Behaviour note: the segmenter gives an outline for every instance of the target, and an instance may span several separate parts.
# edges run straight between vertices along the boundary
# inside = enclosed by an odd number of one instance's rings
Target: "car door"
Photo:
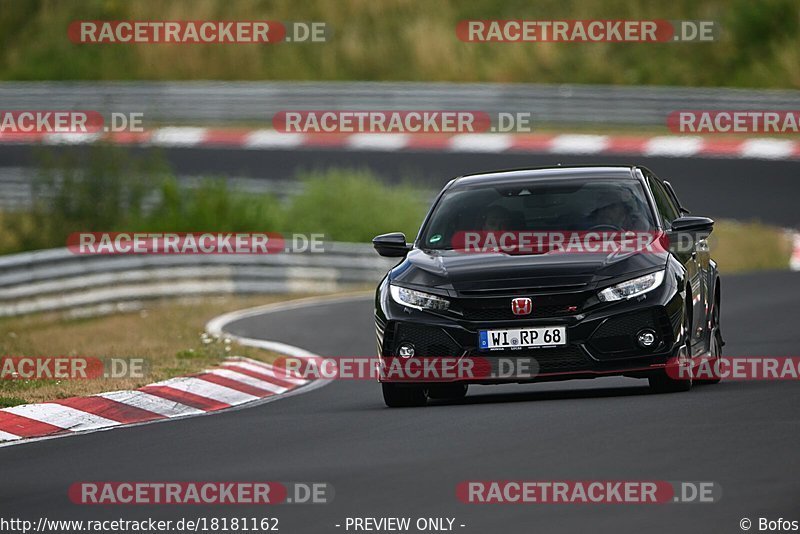
[[[673,253],[686,269],[692,293],[692,313],[691,338],[692,346],[701,343],[705,338],[703,330],[705,324],[707,292],[704,273],[701,263],[703,253],[708,261],[707,246],[700,245],[698,241],[683,239],[677,247],[673,246]],[[646,176],[655,201],[657,210],[663,226],[668,232],[671,228],[673,221],[680,216],[680,210],[661,181],[649,172]]]
[[[698,265],[701,272],[703,292],[706,314],[710,313],[710,304],[713,297],[713,285],[710,250],[706,236],[699,235],[697,239],[697,255]],[[670,198],[677,207],[682,216],[689,214],[688,210],[684,209],[673,187],[666,181],[662,181],[668,193]]]
[[[703,347],[704,352],[710,349],[709,322],[710,310],[714,296],[713,277],[711,262],[710,250],[707,239],[708,235],[697,235],[695,242],[695,249],[697,264],[699,271],[700,278],[701,298],[702,305],[700,318],[701,322],[698,326],[698,335],[702,337]],[[681,216],[688,214],[688,210],[681,208],[682,204],[678,198],[674,189],[668,182],[660,181],[665,188],[672,202],[678,209]]]

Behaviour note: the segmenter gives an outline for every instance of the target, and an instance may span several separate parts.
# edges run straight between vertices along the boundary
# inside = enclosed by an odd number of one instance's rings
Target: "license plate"
[[[486,330],[479,330],[479,349],[514,348],[566,345],[566,327],[558,326],[556,327],[537,327],[510,329]]]

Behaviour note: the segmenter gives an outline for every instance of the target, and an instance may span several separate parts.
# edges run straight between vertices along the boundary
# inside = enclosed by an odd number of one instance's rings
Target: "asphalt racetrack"
[[[346,517],[454,517],[456,533],[568,533],[595,532],[740,533],[739,519],[750,517],[757,532],[758,517],[796,519],[800,510],[798,386],[796,382],[725,382],[677,394],[651,395],[644,380],[605,378],[592,380],[521,386],[473,387],[465,401],[411,409],[385,409],[377,383],[365,381],[337,381],[315,391],[255,407],[213,415],[0,448],[0,514],[5,517],[113,519],[243,516],[280,518],[280,533],[343,533]],[[196,506],[77,506],[67,499],[67,487],[76,481],[258,480],[330,482],[336,489],[332,504],[201,508]],[[455,487],[463,480],[635,480],[716,481],[722,488],[722,501],[713,504],[607,505],[467,505],[456,500]],[[725,355],[795,355],[800,341],[800,273],[783,272],[723,277],[722,324],[727,343]],[[285,342],[328,356],[373,355],[375,347],[371,297],[314,306],[239,320],[226,327],[230,333]]]

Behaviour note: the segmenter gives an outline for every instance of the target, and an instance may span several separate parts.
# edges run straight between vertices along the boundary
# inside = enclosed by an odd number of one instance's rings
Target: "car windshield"
[[[458,186],[446,192],[437,205],[421,235],[419,246],[426,249],[453,249],[453,237],[462,232],[496,232],[500,231],[551,232],[611,231],[626,230],[641,232],[656,230],[641,183],[635,180],[616,180],[596,178],[575,180],[562,178],[557,180],[507,184],[485,184]]]

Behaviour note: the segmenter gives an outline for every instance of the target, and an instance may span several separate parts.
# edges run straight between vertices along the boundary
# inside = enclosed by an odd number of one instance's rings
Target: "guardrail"
[[[107,310],[126,309],[126,304],[154,298],[234,294],[270,294],[332,292],[378,282],[397,260],[379,257],[369,244],[327,243],[324,253],[300,253],[257,255],[77,255],[63,248],[0,256],[0,318],[31,313],[64,310],[83,310],[89,313]],[[800,270],[800,234],[794,234],[793,270]]]
[[[478,110],[489,112],[531,112],[534,122],[570,124],[607,123],[638,125],[664,125],[667,114],[678,109],[768,109],[796,110],[800,104],[800,91],[635,86],[460,83],[380,82],[0,82],[0,99],[4,109],[80,109],[126,113],[143,112],[146,126],[154,122],[212,124],[253,121],[266,125],[277,111],[296,109],[449,109]]]
[[[296,253],[257,255],[77,255],[64,248],[43,250],[0,257],[0,316],[11,316],[37,312],[98,307],[155,298],[223,294],[256,294],[336,291],[368,283],[375,283],[397,262],[379,256],[369,244],[328,243],[324,253]]]

